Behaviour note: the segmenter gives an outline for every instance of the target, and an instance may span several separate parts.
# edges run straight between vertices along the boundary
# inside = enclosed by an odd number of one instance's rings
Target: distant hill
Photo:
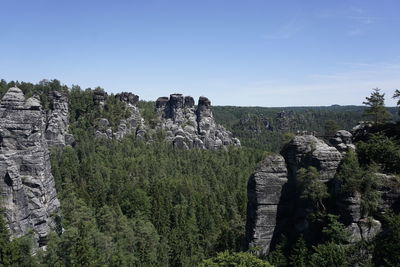
[[[270,151],[279,151],[285,139],[285,134],[295,133],[301,131],[315,132],[316,135],[321,136],[327,135],[326,130],[327,121],[336,124],[338,129],[343,129],[350,130],[360,121],[369,119],[363,116],[365,107],[352,105],[347,106],[334,105],[330,106],[302,107],[276,107],[272,108],[264,107],[247,107],[225,106],[214,106],[213,111],[217,122],[228,128],[236,136],[241,140],[242,145]],[[399,120],[396,107],[387,107],[392,116],[393,120]]]

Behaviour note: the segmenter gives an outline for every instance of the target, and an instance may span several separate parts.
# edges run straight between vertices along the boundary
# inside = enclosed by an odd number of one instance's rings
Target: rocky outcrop
[[[115,95],[115,98],[124,103],[125,103],[131,115],[126,119],[121,120],[117,128],[113,130],[109,122],[106,118],[101,118],[98,122],[98,127],[96,131],[95,136],[99,138],[116,139],[121,139],[127,135],[131,134],[135,134],[139,138],[143,138],[147,132],[141,128],[144,122],[143,118],[141,116],[139,109],[136,105],[139,100],[139,96],[132,93],[123,92],[123,93]],[[96,95],[97,99],[99,99],[99,94]],[[105,97],[102,106],[104,106]],[[104,93],[103,96],[107,96]]]
[[[107,119],[101,118],[98,122],[98,126],[95,135],[98,137],[111,139],[112,138],[120,139],[129,134],[135,133],[137,139],[148,140],[152,135],[147,133],[150,129],[151,132],[162,130],[166,133],[166,141],[172,144],[175,148],[182,149],[200,148],[203,149],[216,149],[225,147],[229,145],[240,146],[240,142],[237,138],[233,138],[232,133],[228,131],[222,126],[216,123],[211,110],[211,103],[206,97],[200,97],[197,108],[192,97],[179,94],[171,94],[170,97],[161,97],[156,100],[156,109],[157,117],[155,121],[155,129],[149,127],[140,115],[140,111],[136,104],[139,100],[139,96],[128,92],[115,95],[115,97],[126,104],[131,114],[129,118],[121,121],[117,129],[113,129]],[[105,96],[99,92],[93,95],[95,103],[99,102]]]
[[[67,96],[60,92],[56,91],[52,91],[49,95],[50,104],[50,108],[47,112],[46,117],[46,123],[45,136],[49,147],[54,146],[59,146],[72,145],[75,141],[72,134],[68,134],[69,120],[68,100]]]
[[[289,175],[292,179],[296,178],[297,171],[301,168],[306,168],[310,166],[316,167],[320,174],[320,178],[322,181],[326,181],[334,177],[342,157],[341,153],[334,147],[330,146],[320,139],[312,135],[297,135],[287,144],[281,152],[287,162]]]
[[[381,181],[381,185],[379,190],[381,195],[381,200],[382,200],[379,206],[379,212],[384,213],[386,209],[391,209],[395,211],[396,212],[400,212],[400,184],[399,177],[395,175],[391,175],[380,173],[376,174]]]
[[[119,100],[128,104],[129,105],[135,106],[139,100],[139,96],[129,92],[123,92],[119,94],[114,95],[116,96],[114,97]]]
[[[329,140],[332,145],[340,152],[341,152],[343,156],[349,149],[355,150],[355,146],[352,142],[352,134],[349,132],[345,130],[338,130],[340,131],[336,132],[335,136]]]
[[[97,89],[93,91],[93,100],[94,104],[100,106],[102,108],[104,107],[107,96],[107,93],[103,90],[101,89]]]
[[[259,255],[265,255],[274,243],[274,239],[282,233],[291,236],[297,236],[301,233],[305,239],[312,241],[319,238],[313,234],[313,227],[308,220],[308,215],[312,212],[315,207],[310,207],[310,203],[300,198],[296,189],[297,171],[301,168],[307,168],[313,165],[319,172],[321,181],[326,183],[334,177],[337,169],[342,157],[341,153],[334,147],[330,146],[323,141],[311,135],[297,135],[282,149],[282,156],[278,155],[273,155],[266,158],[261,165],[249,179],[248,186],[248,200],[247,223],[246,233],[247,243],[250,247],[260,247]]]
[[[175,148],[186,149],[196,148],[207,149],[219,149],[231,145],[240,146],[240,141],[232,136],[232,133],[228,131],[222,126],[216,123],[211,110],[211,103],[209,99],[205,97],[200,97],[198,102],[197,109],[194,105],[194,99],[189,96],[184,96],[180,94],[171,94],[170,97],[161,97],[156,100],[156,108],[159,122],[157,128],[164,130],[166,134],[167,141],[173,144]]]
[[[351,243],[355,243],[361,241],[372,241],[372,240],[381,230],[381,226],[382,228],[381,222],[371,217],[367,217],[369,218],[364,218],[359,220],[359,221],[351,223],[347,228],[348,231],[349,229],[350,235],[349,242]]]
[[[283,203],[281,199],[283,189],[288,180],[287,177],[287,171],[285,161],[283,157],[279,155],[269,155],[262,161],[260,165],[254,173],[249,179],[247,192],[248,196],[246,235],[249,247],[255,247],[261,249],[256,252],[260,255],[265,255],[268,253],[273,238],[277,233],[277,222],[281,219],[278,215],[280,207]]]
[[[46,239],[51,229],[56,227],[56,216],[60,205],[58,200],[53,177],[51,173],[51,168],[48,147],[46,137],[46,114],[41,108],[40,102],[35,96],[26,100],[21,89],[11,87],[3,97],[0,104],[0,176],[1,204],[12,236],[17,237],[25,234],[32,229],[37,246],[42,246],[46,244]]]

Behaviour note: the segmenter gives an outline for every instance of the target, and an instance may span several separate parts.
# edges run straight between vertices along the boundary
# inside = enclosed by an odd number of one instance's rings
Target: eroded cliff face
[[[320,179],[323,181],[327,181],[335,176],[338,167],[342,158],[341,153],[334,147],[330,146],[320,139],[312,135],[297,135],[287,144],[281,152],[287,162],[290,179],[296,179],[297,171],[301,168],[306,168],[312,166],[318,170],[320,174]]]
[[[211,110],[211,103],[209,99],[205,97],[200,97],[198,103],[197,107],[195,107],[193,98],[189,96],[184,96],[180,94],[171,94],[170,97],[161,97],[156,100],[156,107],[159,121],[158,128],[166,131],[167,141],[172,143],[176,148],[185,149],[197,148],[208,149],[219,149],[229,145],[240,146],[240,141],[232,136],[232,133],[228,131],[222,126],[216,123]]]
[[[281,155],[269,155],[264,159],[256,170],[249,179],[247,191],[248,197],[246,232],[247,242],[249,247],[256,247],[260,249],[256,252],[260,255],[266,255],[269,251],[272,240],[279,230],[277,226],[279,221],[283,220],[281,211],[285,201],[281,199],[283,190],[287,182],[287,170],[285,160]]]
[[[136,134],[136,138],[144,138],[146,132],[143,127],[144,121],[141,116],[140,111],[136,104],[139,100],[139,96],[132,93],[123,92],[115,95],[115,98],[124,103],[125,103],[131,115],[126,119],[120,121],[118,126],[116,130],[112,129],[108,120],[104,118],[100,119],[99,123],[100,127],[96,131],[95,135],[100,138],[117,139],[121,139],[130,134]],[[107,94],[103,91],[98,90],[94,92],[93,99],[94,103],[102,108],[104,107]]]
[[[377,212],[369,214],[362,210],[362,195],[357,192],[350,193],[341,190],[342,183],[334,177],[343,157],[350,150],[354,150],[352,134],[344,130],[338,131],[330,142],[332,146],[312,135],[297,135],[282,150],[282,156],[278,155],[268,156],[261,165],[249,179],[248,184],[248,200],[246,236],[248,247],[259,247],[258,255],[266,255],[276,239],[282,233],[289,237],[296,237],[301,235],[308,241],[312,243],[318,240],[317,232],[309,219],[309,215],[315,208],[308,202],[301,199],[296,191],[297,171],[301,168],[315,167],[318,171],[320,180],[327,185],[332,197],[328,212],[340,215],[340,220],[350,232],[349,243],[354,243],[360,241],[370,241],[381,231],[382,225],[379,220],[388,208],[398,212],[400,208],[400,185],[396,176],[380,173],[375,174],[382,183],[378,189],[381,199]]]
[[[49,147],[55,146],[59,146],[72,145],[75,141],[72,134],[68,133],[69,124],[69,120],[68,97],[58,91],[54,91],[49,94],[49,99],[51,104],[50,108],[46,113],[46,123],[45,136]]]
[[[259,255],[266,255],[274,242],[282,233],[295,236],[301,234],[308,238],[312,239],[312,229],[308,221],[308,216],[312,210],[308,205],[309,203],[302,201],[296,191],[297,175],[297,171],[301,168],[315,167],[319,172],[319,177],[321,181],[325,183],[334,177],[342,157],[341,153],[334,147],[331,147],[322,140],[312,135],[298,135],[293,138],[284,148],[281,155],[268,156],[262,163],[260,168],[249,178],[248,189],[247,230],[247,242],[250,247],[257,247],[261,250],[258,251]]]
[[[33,231],[37,246],[42,246],[46,244],[46,239],[51,229],[57,228],[57,214],[60,204],[58,200],[51,168],[47,141],[51,144],[64,141],[59,137],[65,132],[59,131],[51,131],[51,139],[46,140],[46,119],[46,114],[42,109],[39,100],[34,97],[26,99],[20,89],[11,87],[3,97],[0,104],[0,188],[2,198],[1,202],[12,236],[17,237],[26,234],[29,230]],[[53,112],[51,122],[57,116]]]

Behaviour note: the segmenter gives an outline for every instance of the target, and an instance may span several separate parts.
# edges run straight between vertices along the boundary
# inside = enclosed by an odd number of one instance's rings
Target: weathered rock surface
[[[137,136],[140,129],[140,134],[139,138],[143,138],[146,133],[145,130],[141,128],[144,122],[143,118],[141,116],[139,109],[136,105],[139,100],[139,96],[132,93],[123,92],[123,93],[115,95],[115,98],[126,104],[130,112],[130,116],[126,119],[121,120],[116,130],[111,129],[108,119],[102,118],[98,121],[99,126],[95,134],[96,137],[100,138],[117,139],[121,139],[127,135],[135,133]],[[101,95],[103,97],[101,106],[105,106],[105,99],[107,95],[105,93]],[[98,92],[97,96],[95,93],[96,99],[100,99]]]
[[[297,171],[301,168],[306,168],[313,166],[319,171],[321,182],[327,182],[333,178],[335,174],[342,157],[341,153],[334,147],[329,146],[323,141],[311,135],[300,135],[294,137],[292,141],[288,143],[282,151],[283,156],[275,155],[267,157],[256,171],[250,178],[248,184],[248,204],[246,233],[247,243],[250,247],[260,247],[259,254],[264,255],[268,252],[276,237],[282,233],[292,236],[297,236],[301,233],[306,240],[312,241],[318,239],[314,234],[314,230],[308,219],[308,215],[313,211],[314,207],[309,207],[310,203],[299,198],[296,188]]]
[[[378,178],[381,179],[382,183],[380,189],[381,197],[382,201],[379,206],[379,211],[384,213],[385,209],[391,209],[395,211],[396,212],[400,212],[400,182],[398,176],[394,175],[389,175],[381,173],[377,173]]]
[[[351,234],[349,242],[354,243],[361,241],[371,241],[381,230],[382,225],[381,225],[380,221],[374,219],[369,217],[370,218],[365,218],[360,220],[360,221],[353,223],[347,228],[350,232]]]
[[[75,142],[73,136],[68,133],[69,121],[68,98],[63,94],[57,91],[52,91],[49,95],[50,102],[51,104],[50,108],[47,112],[46,117],[46,125],[45,136],[49,147],[54,146],[60,146],[71,145]],[[28,98],[27,102],[30,100]]]
[[[261,249],[258,252],[259,255],[266,255],[269,251],[272,239],[276,233],[278,217],[279,205],[281,205],[281,193],[285,184],[287,183],[287,171],[284,158],[279,155],[268,155],[263,161],[248,181],[248,202],[247,213],[246,236],[249,247],[257,247]]]
[[[340,217],[341,222],[344,224],[351,234],[349,241],[351,243],[363,240],[370,241],[381,231],[381,223],[378,219],[389,209],[399,212],[400,210],[400,184],[397,177],[394,175],[389,175],[381,173],[376,173],[377,176],[381,183],[379,190],[381,196],[378,208],[378,213],[370,214],[363,213],[362,206],[361,194],[357,192],[351,193],[346,193],[338,191],[334,192],[336,201],[336,209]],[[335,188],[340,188],[340,182],[336,182]],[[371,217],[373,215],[378,218]]]
[[[100,107],[104,107],[107,96],[107,94],[104,90],[100,89],[97,89],[93,91],[93,101],[95,105],[99,105]]]
[[[340,152],[341,152],[343,156],[349,149],[355,150],[355,146],[352,142],[352,134],[349,132],[345,130],[339,130],[332,139],[329,140],[332,145]]]
[[[306,241],[311,244],[320,241],[318,226],[309,220],[308,216],[315,208],[312,203],[302,200],[296,191],[297,171],[301,168],[315,167],[319,172],[321,181],[327,185],[334,196],[335,203],[327,203],[328,212],[340,214],[340,220],[350,232],[349,243],[361,241],[371,241],[381,230],[382,226],[379,220],[384,212],[389,209],[400,212],[400,183],[397,176],[380,173],[376,174],[382,183],[379,189],[381,198],[377,213],[369,214],[362,210],[362,195],[356,192],[350,193],[341,190],[341,182],[334,177],[344,154],[350,149],[356,149],[353,144],[354,138],[350,132],[344,131],[338,131],[334,138],[329,142],[334,146],[330,146],[323,141],[311,135],[297,135],[284,148],[281,152],[283,156],[269,156],[249,179],[248,186],[248,203],[246,233],[248,247],[259,247],[259,255],[265,255],[274,244],[274,236],[282,233],[289,237],[296,238],[301,234]],[[370,125],[366,124],[356,128],[357,138],[364,140],[369,134]]]
[[[139,100],[139,96],[129,92],[123,92],[119,94],[117,94],[116,93],[115,98],[119,99],[121,101],[134,106]]]
[[[46,137],[46,114],[42,110],[38,99],[30,98],[26,100],[21,90],[17,88],[10,88],[3,97],[0,104],[0,189],[2,198],[1,205],[5,212],[5,216],[12,236],[17,237],[23,235],[32,229],[37,246],[45,245],[47,236],[52,228],[56,227],[56,215],[60,206],[57,196],[54,181],[52,174]]]
[[[205,97],[200,97],[198,102],[197,109],[194,105],[194,99],[189,96],[184,96],[180,94],[171,94],[170,97],[161,97],[157,99],[156,106],[159,122],[157,127],[165,131],[167,135],[167,141],[172,143],[175,147],[183,149],[199,148],[206,149],[218,149],[229,145],[240,146],[240,141],[232,136],[232,133],[228,131],[222,126],[216,123],[211,110],[211,103],[209,99]]]
[[[337,204],[336,202],[337,209],[341,217],[341,221],[346,225],[350,225],[357,222],[362,218],[361,209],[361,197],[360,193],[356,192],[354,193],[343,193],[338,195],[337,200]]]
[[[281,152],[285,159],[288,165],[289,177],[295,180],[297,171],[301,168],[306,168],[310,166],[316,167],[320,174],[320,179],[323,181],[327,181],[335,176],[335,174],[342,157],[341,153],[334,147],[329,146],[323,141],[312,135],[297,135],[287,144]]]

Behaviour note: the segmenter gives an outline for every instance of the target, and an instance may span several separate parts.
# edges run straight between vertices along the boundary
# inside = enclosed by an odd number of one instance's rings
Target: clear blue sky
[[[208,96],[215,105],[270,106],[360,104],[375,86],[381,88],[386,92],[387,105],[395,105],[391,97],[395,88],[400,88],[400,0],[291,0],[196,0],[134,0],[130,1],[72,0],[2,0],[0,4],[0,79],[36,82],[42,79],[57,79],[68,85],[77,84],[84,88],[100,86],[109,92],[132,91],[145,100],[154,100],[159,96],[179,92],[197,97],[201,95]]]

